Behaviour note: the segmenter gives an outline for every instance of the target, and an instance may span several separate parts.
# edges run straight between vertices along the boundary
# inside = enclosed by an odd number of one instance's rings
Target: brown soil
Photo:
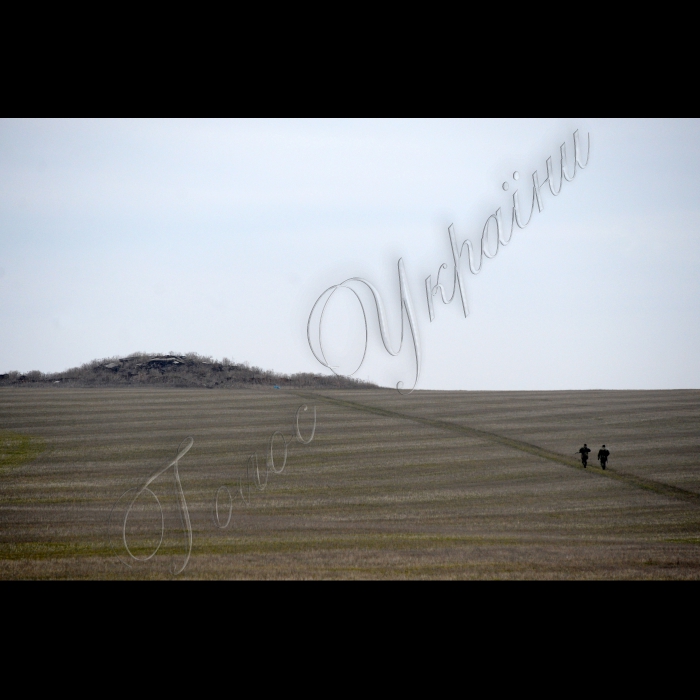
[[[108,529],[109,511],[126,489],[143,485],[150,474],[171,462],[181,441],[191,434],[195,444],[178,466],[193,528],[192,557],[180,578],[362,578],[595,579],[700,578],[700,391],[612,392],[417,392],[405,398],[390,390],[336,391],[269,390],[221,392],[154,388],[72,389],[0,389],[0,578],[167,578],[183,563],[186,549],[171,467],[150,486],[163,505],[165,535],[162,549],[147,563],[131,561],[120,542],[119,516]],[[250,505],[235,498],[229,528],[217,529],[212,506],[218,486],[227,485],[235,497],[249,456],[256,451],[263,476],[270,437],[276,429],[291,437],[296,408],[303,403],[317,406],[318,424],[312,444],[291,443],[284,473],[270,475],[265,491],[250,490]],[[157,539],[160,515],[148,493],[135,507],[126,532],[135,555],[147,555]],[[595,458],[584,471],[574,453],[586,441],[595,455],[603,442],[611,452],[608,471],[602,473]],[[220,518],[225,522],[229,508],[226,491],[219,491]],[[301,414],[302,435],[310,434],[311,411]],[[275,440],[275,465],[282,465],[281,439]],[[124,565],[109,546],[110,533],[118,556],[132,565]]]

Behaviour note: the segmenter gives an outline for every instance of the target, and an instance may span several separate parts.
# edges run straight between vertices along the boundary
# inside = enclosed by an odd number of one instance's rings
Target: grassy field
[[[160,389],[156,388],[73,389],[57,388],[0,388],[0,578],[170,578],[185,563],[188,545],[171,466],[149,486],[162,503],[164,540],[159,552],[147,562],[132,561],[120,540],[126,490],[144,485],[151,474],[170,465],[183,439],[190,435],[195,442],[178,467],[192,532],[191,558],[178,578],[326,578],[595,579],[700,578],[700,391],[628,392],[420,392],[404,398],[392,390],[341,391]],[[271,474],[263,492],[251,485],[248,505],[237,495],[250,455],[257,452],[263,482],[270,435],[279,430],[291,438],[296,410],[302,404],[317,408],[317,429],[311,444],[290,443],[285,471]],[[127,542],[136,556],[147,556],[159,542],[161,517],[153,496],[145,491],[127,521]],[[609,470],[602,472],[594,459],[584,472],[574,453],[586,441],[595,453],[603,442],[611,451]],[[215,523],[215,495],[223,484],[234,497],[229,527],[220,530]],[[230,512],[226,490],[219,490],[219,516],[222,525]],[[312,409],[299,417],[303,436],[311,434]],[[283,455],[282,439],[275,439],[275,464],[279,469]]]

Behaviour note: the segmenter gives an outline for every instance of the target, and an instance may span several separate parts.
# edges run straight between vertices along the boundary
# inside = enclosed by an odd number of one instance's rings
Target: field
[[[77,389],[17,387],[0,389],[0,579],[158,578],[291,579],[406,578],[505,579],[700,579],[700,391],[608,392],[417,392],[405,398],[390,390],[225,390],[146,388]],[[309,438],[316,406],[317,427],[311,443],[289,442],[287,464],[281,473],[270,470],[263,491],[248,467],[255,452],[263,485],[271,435],[279,430],[290,440],[298,407],[304,403],[310,408],[299,416],[301,436]],[[585,441],[595,454],[603,442],[612,453],[605,473],[594,458],[583,471],[575,453]],[[183,491],[176,490],[174,459],[180,443],[190,435],[195,443],[176,465]],[[136,500],[124,526],[126,507],[150,475],[165,469]],[[285,448],[279,434],[274,441],[274,470],[281,471]],[[135,561],[124,548],[125,538],[134,556],[146,559],[160,541],[162,521],[163,543],[149,561]]]

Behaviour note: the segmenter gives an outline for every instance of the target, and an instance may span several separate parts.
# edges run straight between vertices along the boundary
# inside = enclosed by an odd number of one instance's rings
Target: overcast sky
[[[604,120],[577,118],[541,120],[329,121],[108,121],[0,120],[0,371],[59,371],[96,358],[122,356],[137,351],[160,353],[193,351],[285,372],[328,371],[314,359],[306,340],[306,322],[314,301],[327,287],[351,277],[365,277],[382,293],[394,343],[400,330],[397,260],[403,258],[422,348],[421,389],[655,389],[700,387],[700,199],[700,122],[696,120]],[[571,161],[574,131],[591,135],[590,163],[554,197],[543,187],[544,209],[474,276],[462,265],[471,314],[465,320],[458,300],[447,306],[436,300],[435,320],[429,320],[424,279],[452,260],[447,229],[453,223],[460,243],[468,237],[478,250],[484,221],[500,206],[509,221],[514,189],[528,203],[535,169],[543,181],[549,156],[558,170],[560,145],[565,141]],[[354,296],[342,292],[329,304],[323,338],[333,364],[348,366],[362,351],[364,333]],[[367,305],[370,339],[367,361],[356,375],[392,387],[399,379],[412,386],[412,343],[394,359],[379,344],[376,311]],[[452,271],[442,273],[451,292]]]

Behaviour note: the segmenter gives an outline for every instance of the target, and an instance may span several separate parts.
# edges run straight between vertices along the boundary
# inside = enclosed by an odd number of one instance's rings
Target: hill
[[[157,355],[142,353],[135,353],[123,358],[116,357],[99,359],[59,373],[45,373],[34,371],[23,374],[15,371],[0,375],[0,386],[58,386],[65,385],[76,387],[143,386],[167,386],[181,388],[214,388],[289,387],[359,389],[379,387],[372,383],[345,377],[321,375],[311,373],[281,374],[251,366],[247,363],[236,363],[225,358],[221,361],[194,353],[183,355]]]

